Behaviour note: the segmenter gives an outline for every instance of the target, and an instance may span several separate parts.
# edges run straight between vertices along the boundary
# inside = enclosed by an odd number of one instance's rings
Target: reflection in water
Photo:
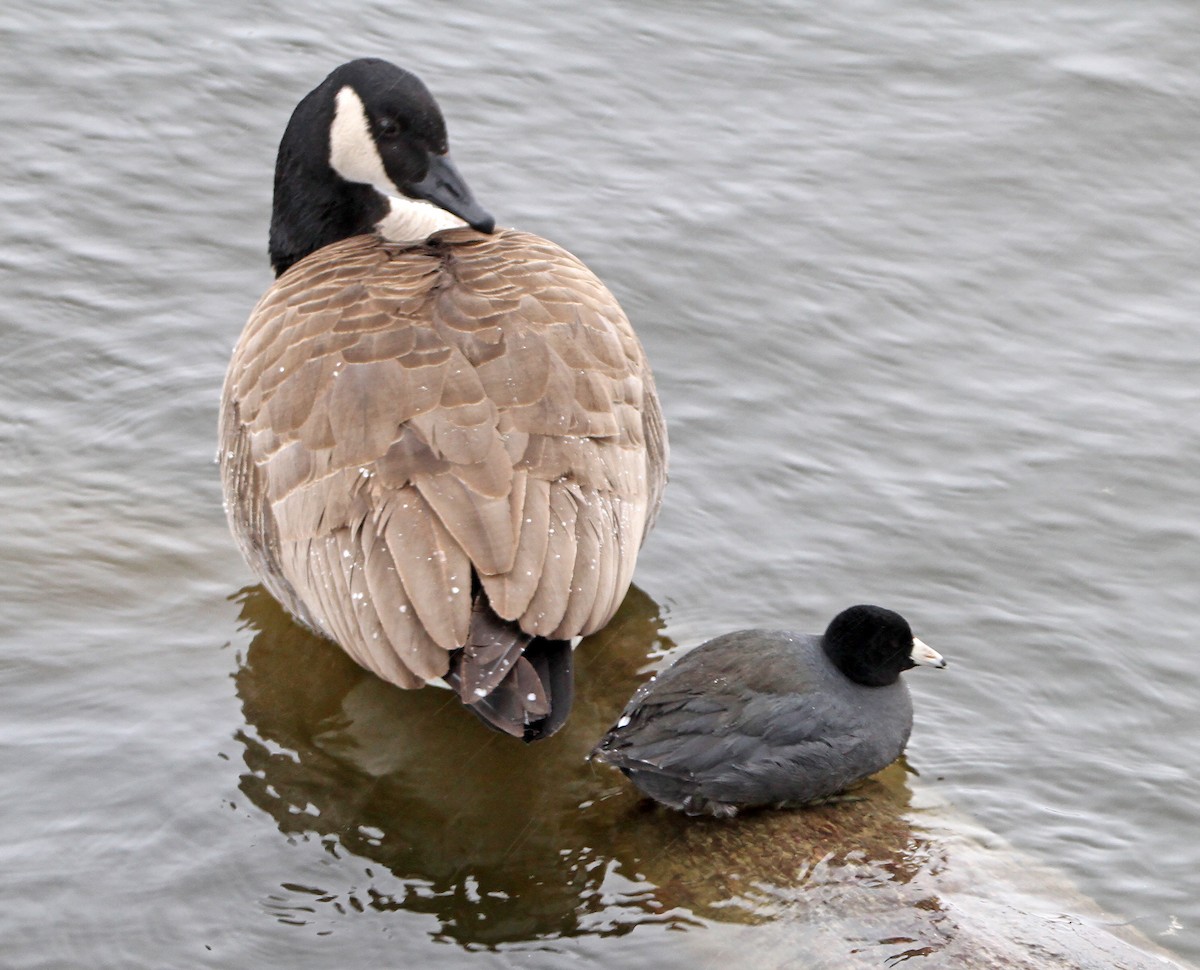
[[[577,655],[577,698],[570,723],[558,736],[529,747],[483,729],[445,690],[401,691],[361,670],[335,648],[297,628],[259,587],[241,593],[242,617],[256,633],[235,679],[245,715],[243,792],[289,835],[319,837],[334,854],[345,850],[384,868],[401,882],[348,900],[319,887],[285,886],[295,906],[279,898],[279,913],[289,919],[322,903],[338,908],[402,909],[436,916],[441,938],[471,946],[585,934],[620,934],[647,922],[699,927],[705,919],[753,923],[795,910],[796,888],[820,911],[836,896],[844,913],[846,886],[858,894],[892,892],[930,862],[902,813],[908,799],[903,766],[895,766],[857,790],[854,800],[806,811],[747,815],[736,824],[684,818],[641,801],[615,771],[586,763],[586,754],[643,677],[648,654],[669,649],[657,605],[635,587],[612,624],[583,644]],[[908,901],[908,911],[937,914],[937,900],[927,895]]]
[[[528,747],[483,728],[447,690],[400,691],[358,668],[339,649],[298,629],[260,588],[241,593],[242,617],[256,634],[235,677],[245,716],[242,791],[290,837],[320,840],[336,858],[347,852],[368,862],[366,890],[346,892],[288,881],[270,896],[271,909],[282,922],[307,923],[320,907],[351,918],[356,911],[425,913],[437,919],[435,938],[472,948],[583,935],[621,935],[649,922],[684,930],[724,924],[729,934],[693,933],[680,937],[680,961],[790,967],[801,952],[809,969],[896,966],[915,958],[937,967],[1149,967],[1144,940],[1118,939],[1099,922],[1039,913],[1089,910],[1087,900],[1008,853],[987,850],[937,813],[913,810],[903,761],[876,775],[843,800],[801,811],[749,813],[733,821],[688,818],[641,800],[613,770],[585,762],[587,753],[642,678],[648,654],[670,650],[657,605],[635,587],[610,627],[586,641],[578,653],[577,699],[569,725],[555,737]],[[744,939],[736,924],[758,924]],[[736,952],[722,956],[733,932]]]
[[[569,725],[555,737],[529,747],[485,729],[445,690],[402,691],[361,670],[339,650],[296,627],[260,587],[242,593],[242,617],[256,633],[235,679],[245,715],[243,792],[289,835],[316,834],[335,852],[344,849],[384,867],[405,884],[404,894],[375,892],[354,903],[380,910],[399,908],[436,915],[444,936],[464,944],[485,944],[587,933],[623,933],[641,921],[684,918],[664,915],[644,886],[621,892],[610,875],[613,810],[582,811],[580,806],[615,793],[612,803],[631,801],[616,776],[586,764],[586,753],[638,681],[649,649],[662,645],[657,606],[635,589],[611,624],[578,652],[576,700]],[[293,887],[311,908],[314,899],[344,906],[345,901]]]

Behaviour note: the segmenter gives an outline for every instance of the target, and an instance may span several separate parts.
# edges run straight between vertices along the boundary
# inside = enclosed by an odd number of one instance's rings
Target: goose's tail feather
[[[516,622],[503,620],[492,610],[485,594],[480,590],[475,597],[468,640],[464,647],[453,652],[446,680],[458,693],[462,701],[489,727],[529,742],[549,737],[563,726],[570,712],[573,698],[572,650],[569,641],[533,637],[520,629]]]

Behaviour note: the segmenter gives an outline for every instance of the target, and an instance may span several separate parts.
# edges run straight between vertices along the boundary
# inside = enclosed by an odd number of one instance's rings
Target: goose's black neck
[[[270,258],[277,278],[299,260],[320,248],[351,236],[369,232],[388,212],[389,204],[382,194],[369,185],[346,182],[330,166],[330,133],[334,112],[334,87],[328,80],[300,102],[293,114],[282,138],[277,158],[269,247]]]

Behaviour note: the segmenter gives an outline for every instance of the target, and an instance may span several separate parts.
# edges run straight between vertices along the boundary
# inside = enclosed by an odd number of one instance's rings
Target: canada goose
[[[729,817],[748,807],[803,805],[833,795],[887,766],[902,754],[912,728],[912,707],[907,687],[899,680],[901,672],[917,665],[945,667],[943,657],[914,636],[908,623],[897,612],[860,604],[837,614],[821,637],[766,630],[746,630],[717,637],[694,650],[636,691],[617,721],[592,752],[592,757],[617,767],[647,796],[687,814]]]
[[[234,350],[224,385],[220,421],[220,461],[226,512],[242,553],[265,586],[299,622],[335,641],[358,663],[404,689],[444,678],[487,725],[529,741],[548,736],[565,722],[571,703],[571,639],[601,629],[617,610],[630,583],[639,547],[655,518],[666,477],[666,432],[645,353],[613,295],[577,258],[544,238],[494,225],[449,159],[445,123],[436,102],[417,76],[379,59],[360,59],[339,66],[295,108],[278,151],[269,250],[277,279],[256,305]]]

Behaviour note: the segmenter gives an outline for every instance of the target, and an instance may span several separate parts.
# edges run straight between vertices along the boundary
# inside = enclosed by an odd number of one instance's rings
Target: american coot
[[[269,251],[277,278],[252,313],[230,361],[221,404],[220,459],[227,514],[242,552],[267,589],[303,624],[339,643],[356,662],[405,689],[444,677],[487,724],[526,740],[549,736],[565,721],[571,700],[571,639],[604,627],[626,595],[640,545],[655,516],[666,476],[666,432],[644,351],[614,296],[578,259],[549,241],[515,230],[498,230],[450,161],[444,116],[419,78],[385,61],[364,58],[339,67],[297,105],[278,149]]]
[[[902,753],[912,728],[910,693],[898,676],[917,664],[944,668],[944,658],[913,635],[908,623],[897,612],[860,604],[838,614],[822,636],[763,630],[739,631],[709,640],[637,690],[615,724],[592,751],[592,757],[621,769],[645,795],[688,814],[730,817],[746,807],[801,805],[833,795],[890,764]]]

